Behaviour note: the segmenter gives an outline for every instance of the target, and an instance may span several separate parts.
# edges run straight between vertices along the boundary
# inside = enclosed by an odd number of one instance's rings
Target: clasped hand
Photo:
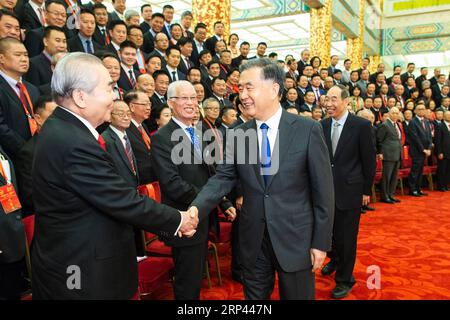
[[[185,211],[181,211],[181,212],[183,219],[182,224],[178,232],[178,236],[180,237],[184,236],[188,238],[192,237],[195,234],[197,226],[199,221],[198,214],[198,210],[196,207],[192,207]]]

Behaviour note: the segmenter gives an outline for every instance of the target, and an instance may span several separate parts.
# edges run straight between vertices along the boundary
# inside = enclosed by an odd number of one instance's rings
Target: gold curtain
[[[321,66],[326,67],[330,65],[331,55],[331,48],[332,26],[332,0],[326,0],[325,5],[322,7],[317,9],[311,8],[310,13],[310,46],[311,56],[319,56],[322,62]]]
[[[360,0],[359,3],[360,6],[358,24],[358,37],[354,38],[347,38],[347,56],[352,62],[352,69],[357,69],[361,67],[362,63],[363,54],[364,32],[364,24],[365,4],[365,0]]]
[[[207,36],[209,37],[214,34],[214,23],[217,21],[222,21],[225,27],[224,38],[228,42],[228,37],[230,33],[231,13],[231,0],[192,0],[193,26],[193,30],[196,24],[200,22],[204,23],[207,27]]]

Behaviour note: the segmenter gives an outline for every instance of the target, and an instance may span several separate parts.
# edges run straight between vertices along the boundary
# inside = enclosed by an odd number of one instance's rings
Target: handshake
[[[197,226],[199,221],[198,214],[198,209],[195,207],[191,207],[186,211],[180,211],[180,212],[182,216],[182,223],[178,232],[178,236],[180,237],[184,236],[188,238],[192,237],[195,234]]]

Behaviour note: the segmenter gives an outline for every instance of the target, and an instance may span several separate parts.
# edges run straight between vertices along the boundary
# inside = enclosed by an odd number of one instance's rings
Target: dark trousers
[[[400,161],[383,161],[382,177],[381,184],[381,199],[387,200],[394,196],[396,190],[397,184],[397,175],[400,163]]]
[[[333,230],[332,246],[332,250],[328,255],[331,259],[330,263],[334,265],[336,269],[335,280],[336,283],[342,283],[351,286],[356,282],[352,276],[356,259],[357,243],[357,238],[359,229],[360,215],[361,217],[360,208],[348,210],[341,210],[335,207],[335,214]]]
[[[448,184],[450,181],[450,159],[445,158],[441,160],[438,160],[437,167],[437,185],[438,189],[442,188],[446,188]]]
[[[423,169],[424,167],[425,155],[419,155],[421,156],[416,156],[412,157],[412,164],[410,174],[408,178],[408,182],[410,189],[411,192],[416,191],[420,191],[422,182]]]
[[[4,264],[0,264],[0,300],[20,300],[21,294],[24,284],[24,280],[22,272],[24,264],[23,260],[17,262]]]
[[[315,278],[312,272],[312,268],[295,272],[286,272],[282,270],[275,255],[270,238],[266,229],[264,236],[262,245],[255,264],[253,268],[249,269],[243,265],[242,267],[243,273],[244,295],[247,300],[268,300],[272,294],[275,282],[275,270],[278,274],[280,300],[315,300]]]
[[[173,247],[172,250],[173,258],[175,266],[174,283],[174,294],[176,300],[199,300],[203,273],[207,254],[207,242],[196,245],[181,247]]]
[[[238,230],[239,226],[239,212],[238,212],[235,220],[233,221],[232,226],[231,248],[231,267],[232,275],[234,278],[241,279],[242,275],[241,264],[240,265],[238,240],[239,234]]]

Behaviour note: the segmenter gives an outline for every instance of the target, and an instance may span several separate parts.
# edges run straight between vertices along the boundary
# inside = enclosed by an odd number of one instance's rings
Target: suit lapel
[[[292,128],[293,128],[292,124],[295,120],[295,117],[292,117],[283,109],[280,121],[278,128],[277,138],[272,152],[271,163],[272,168],[275,164],[278,169],[275,174],[270,175],[265,189],[269,189],[274,178],[281,168],[283,160],[284,160],[292,140],[295,132]],[[275,156],[275,162],[273,155],[278,153],[278,160]]]
[[[131,164],[127,156],[122,142],[115,132],[114,132],[108,127],[107,132],[108,130],[108,133],[114,141],[114,144],[116,149],[120,155],[122,159],[130,171],[131,172],[134,174],[135,174],[131,166]]]
[[[335,152],[334,157],[335,160],[339,155],[344,147],[344,146],[349,139],[351,135],[351,128],[353,125],[353,115],[349,113],[341,133],[339,139]]]
[[[333,159],[332,149],[331,138],[331,122],[332,124],[331,118],[326,118],[322,123],[325,139],[325,141],[327,145],[330,159]]]
[[[259,143],[257,140],[256,147],[257,153],[256,160],[257,158],[256,164],[252,164],[254,171],[256,180],[258,181],[262,189],[266,189],[265,188],[263,177],[261,173],[261,163],[260,154]],[[252,130],[256,133],[256,137],[258,140],[258,137],[256,125],[256,120],[252,119],[243,126],[247,126],[248,123],[247,131],[248,130]],[[247,151],[246,159],[248,159],[248,161],[253,158],[249,154],[251,150],[253,150],[250,145],[248,139],[245,139],[245,150],[248,150]]]

